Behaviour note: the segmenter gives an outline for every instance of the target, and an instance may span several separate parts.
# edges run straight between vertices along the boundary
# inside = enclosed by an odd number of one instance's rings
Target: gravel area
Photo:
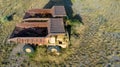
[[[23,44],[19,44],[15,47],[14,47],[10,54],[9,58],[8,59],[9,64],[5,67],[18,67],[22,65],[20,64],[22,64],[24,60],[28,58],[25,54],[22,49],[24,45]]]

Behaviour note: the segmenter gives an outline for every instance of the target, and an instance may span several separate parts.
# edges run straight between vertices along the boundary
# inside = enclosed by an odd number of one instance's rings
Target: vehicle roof
[[[64,25],[63,20],[62,18],[54,18],[50,19],[50,33],[55,33],[53,34],[61,33],[65,33]]]
[[[52,7],[53,11],[53,16],[66,16],[66,12],[64,6],[54,6]]]

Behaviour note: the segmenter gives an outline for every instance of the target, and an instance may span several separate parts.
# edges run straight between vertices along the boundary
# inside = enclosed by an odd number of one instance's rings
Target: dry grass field
[[[71,67],[69,66],[76,67],[108,67],[106,66],[119,67],[120,65],[120,19],[120,1],[118,0],[34,0],[36,1],[30,0],[0,0],[0,67],[4,67],[8,64],[7,59],[8,58],[10,53],[12,50],[16,45],[14,44],[7,44],[6,41],[9,36],[14,28],[15,24],[20,22],[21,21],[25,11],[32,8],[42,8],[46,6],[49,7],[49,2],[51,6],[51,4],[56,4],[54,5],[61,4],[66,6],[66,7],[71,7],[73,11],[73,13],[67,8],[66,8],[67,10],[66,11],[70,14],[69,17],[73,16],[72,17],[72,19],[70,18],[71,19],[66,22],[72,25],[71,30],[71,44],[69,48],[65,50],[64,48],[60,56],[51,55],[48,53],[46,53],[46,49],[41,47],[38,47],[38,48],[35,55],[30,56],[30,59],[25,59],[21,65],[20,67],[45,67],[49,66],[56,67],[56,66],[63,67]],[[79,18],[78,17],[74,17],[76,14],[80,16],[80,20],[84,23],[82,24],[77,21],[72,21]],[[10,20],[9,18],[10,16]]]

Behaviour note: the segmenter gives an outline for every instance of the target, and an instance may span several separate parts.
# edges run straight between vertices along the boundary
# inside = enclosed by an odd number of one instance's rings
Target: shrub
[[[1,23],[8,22],[8,17],[6,16],[4,16],[0,18],[0,21]]]

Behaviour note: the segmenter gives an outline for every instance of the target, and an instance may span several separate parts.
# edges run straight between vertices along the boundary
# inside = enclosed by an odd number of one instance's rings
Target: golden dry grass
[[[118,0],[72,0],[73,4],[72,9],[73,7],[74,14],[80,14],[82,18],[84,25],[80,26],[77,24],[74,25],[72,31],[75,30],[75,31],[71,36],[71,41],[72,45],[70,50],[65,51],[61,56],[62,57],[57,56],[53,56],[47,55],[45,52],[42,56],[41,54],[46,51],[40,51],[45,49],[43,48],[42,50],[41,48],[37,50],[39,51],[34,59],[34,61],[30,61],[30,62],[32,66],[32,62],[34,67],[35,64],[39,65],[42,59],[43,62],[50,61],[58,63],[60,62],[65,64],[68,65],[77,65],[81,64],[81,66],[90,67],[88,66],[97,67],[102,67],[109,63],[110,63],[110,57],[114,54],[112,53],[117,53],[116,56],[120,56],[120,52],[119,54],[120,48],[120,20],[119,22],[120,16],[120,1]],[[0,43],[3,44],[3,43],[14,27],[15,24],[21,21],[23,14],[24,16],[24,11],[25,11],[32,8],[40,8],[44,7],[44,5],[48,3],[49,0],[35,0],[37,1],[29,0],[22,1],[20,0],[15,1],[17,0],[8,1],[10,0],[0,0],[0,17],[2,17],[10,14],[14,12],[16,12],[16,15],[14,16],[14,20],[7,23],[3,23],[3,25],[1,29],[0,30]],[[7,53],[3,52],[2,52],[4,55],[1,55],[0,62],[4,60],[3,57]],[[43,63],[42,62],[43,66],[45,66],[45,64],[48,66],[53,64],[54,66],[54,63],[47,63],[49,64]],[[9,46],[6,46],[1,50],[5,51],[6,48],[4,48]],[[116,64],[118,62],[113,62],[113,64]],[[79,37],[76,36],[77,33]],[[72,55],[70,54],[73,53]],[[38,62],[33,62],[36,61]],[[40,52],[42,53],[39,53]],[[68,56],[69,55],[71,56]],[[63,59],[64,58],[66,59]]]
[[[116,0],[88,0],[75,0],[75,2],[73,4],[74,13],[80,14],[83,20],[84,24],[84,28],[81,32],[79,29],[82,29],[78,27],[77,29],[76,27],[74,28],[78,31],[75,32],[80,34],[80,38],[78,42],[78,43],[79,44],[75,43],[79,46],[79,48],[76,53],[77,56],[79,56],[79,61],[81,64],[81,65],[85,66],[102,67],[110,63],[111,59],[108,57],[115,55],[115,56],[119,56],[119,53],[118,54],[114,54],[114,53],[119,52],[120,43],[120,20],[119,22],[120,17],[120,13],[119,11],[120,9],[119,4],[120,6],[120,1]],[[76,41],[73,36],[74,42],[77,42],[78,38]],[[114,64],[118,64],[117,62],[113,62]],[[72,55],[74,56],[70,58],[74,58],[75,55]],[[77,60],[75,60],[71,63],[76,64],[73,62]],[[83,59],[81,59],[85,57],[87,58]],[[79,5],[79,8],[76,7]],[[79,52],[80,54],[77,53]]]

